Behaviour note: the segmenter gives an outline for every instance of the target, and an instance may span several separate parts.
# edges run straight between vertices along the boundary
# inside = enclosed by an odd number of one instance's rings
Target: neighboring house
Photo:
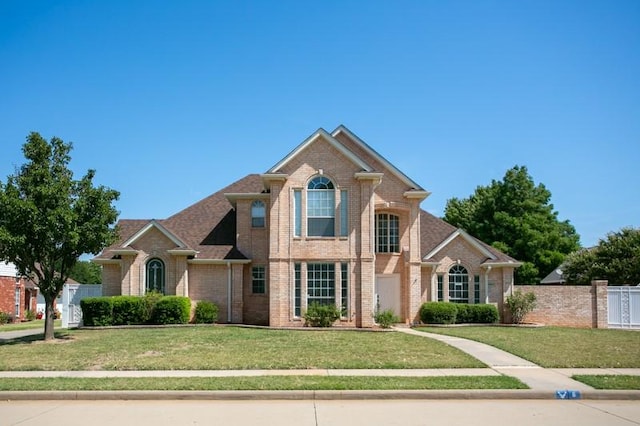
[[[0,311],[11,315],[15,321],[19,321],[24,320],[26,311],[29,310],[36,312],[36,299],[38,291],[34,283],[19,274],[17,269],[14,264],[0,261]]]
[[[562,264],[551,272],[544,278],[539,283],[545,285],[560,284],[565,284],[566,280],[563,275],[562,271],[564,264]]]
[[[218,304],[220,311],[219,322],[231,323],[266,324],[273,326],[302,326],[305,309],[312,302],[334,304],[342,310],[341,325],[372,328],[376,309],[393,309],[403,322],[412,323],[419,321],[419,308],[424,301],[439,300],[469,303],[490,302],[502,309],[503,299],[512,289],[514,270],[520,263],[421,209],[419,204],[430,194],[346,128],[342,125],[330,133],[320,128],[264,174],[251,174],[164,220],[120,220],[118,241],[92,260],[103,266],[103,295],[141,295],[151,290],[190,297],[193,301],[208,300]]]

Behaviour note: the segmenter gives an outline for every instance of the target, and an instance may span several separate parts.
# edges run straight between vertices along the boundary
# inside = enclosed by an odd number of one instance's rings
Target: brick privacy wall
[[[520,290],[525,293],[531,292],[536,295],[537,307],[525,317],[525,321],[547,325],[588,328],[607,328],[608,323],[607,314],[607,281],[593,281],[591,286],[579,285],[520,285],[514,286],[514,290]]]
[[[15,295],[16,281],[14,277],[0,277],[0,311],[8,314],[12,316],[15,314]]]

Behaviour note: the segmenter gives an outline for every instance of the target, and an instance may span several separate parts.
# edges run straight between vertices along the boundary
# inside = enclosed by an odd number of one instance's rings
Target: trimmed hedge
[[[156,294],[151,294],[143,297],[135,296],[90,297],[82,300],[81,305],[83,316],[83,325],[88,326],[102,326],[144,324],[185,324],[189,322],[191,309],[191,303],[189,297],[173,296],[164,296]]]
[[[197,302],[195,309],[194,320],[195,324],[214,324],[218,317],[218,307],[214,303],[207,301],[202,300],[202,301]]]
[[[156,303],[151,316],[151,322],[154,324],[188,324],[190,317],[191,303],[189,297],[179,296],[165,296]]]
[[[81,300],[81,307],[83,314],[83,324],[87,326],[108,326],[113,325],[113,299],[109,297],[89,297]]]
[[[460,304],[448,302],[427,302],[422,305],[419,312],[421,321],[426,324],[451,324],[474,323],[479,324],[496,323],[499,319],[499,314],[497,309],[494,305],[488,304]]]

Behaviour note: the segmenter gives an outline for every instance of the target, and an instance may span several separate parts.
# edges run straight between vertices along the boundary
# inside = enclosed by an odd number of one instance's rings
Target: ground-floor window
[[[294,317],[301,317],[301,264],[297,262],[294,266]]]
[[[449,301],[456,303],[468,303],[468,290],[469,292],[468,274],[466,268],[460,265],[454,265],[449,271]]]
[[[335,264],[331,263],[309,263],[307,266],[307,306],[316,303],[323,305],[335,304]]]
[[[443,295],[443,275],[439,274],[438,276],[437,274],[437,301],[442,301],[444,300]]]
[[[146,267],[146,292],[156,292],[164,294],[165,292],[165,269],[164,262],[157,258],[155,258],[148,261]]]
[[[480,276],[475,274],[474,279],[474,303],[479,304],[480,302]]]
[[[349,281],[348,278],[348,263],[341,263],[341,316],[344,318],[348,318],[349,314],[348,293],[349,295],[348,286]]]
[[[265,294],[266,290],[266,275],[264,266],[253,266],[252,269],[252,294]]]

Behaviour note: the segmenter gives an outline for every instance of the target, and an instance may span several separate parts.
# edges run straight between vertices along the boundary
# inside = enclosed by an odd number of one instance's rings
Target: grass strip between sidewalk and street
[[[212,391],[233,390],[423,390],[512,389],[528,389],[526,385],[514,378],[505,376],[407,377],[325,376],[263,376],[259,377],[228,377],[214,378],[204,377],[136,378],[0,378],[0,391],[48,391],[131,390],[164,390],[187,391],[208,390]]]
[[[628,375],[573,375],[573,379],[586,384],[596,389],[605,390],[640,390],[640,376]]]
[[[636,331],[615,329],[587,329],[552,327],[515,327],[493,326],[455,326],[453,327],[419,327],[417,330],[469,339],[485,343],[503,350],[547,368],[640,368],[640,332]]]

